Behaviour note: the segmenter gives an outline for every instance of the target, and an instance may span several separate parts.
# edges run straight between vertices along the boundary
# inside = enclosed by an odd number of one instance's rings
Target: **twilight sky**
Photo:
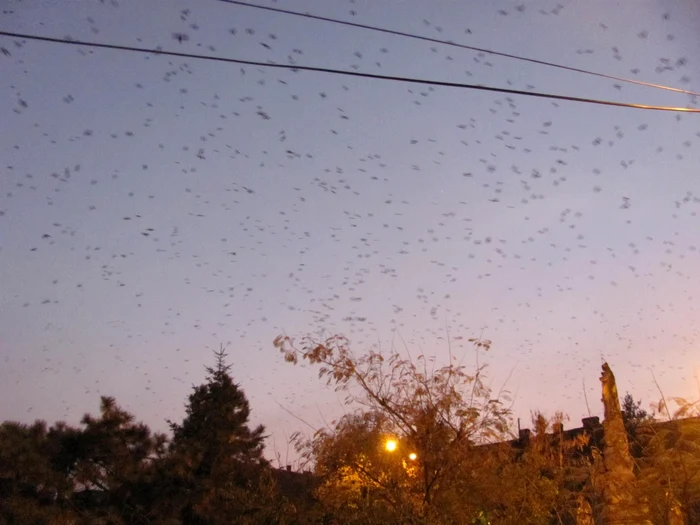
[[[447,333],[455,353],[474,363],[468,337],[492,339],[488,376],[496,391],[503,385],[516,395],[515,415],[529,420],[529,410],[566,411],[574,427],[585,414],[584,383],[592,413],[602,415],[598,378],[602,356],[611,363],[620,387],[647,403],[659,399],[653,375],[667,396],[700,397],[700,115],[647,111],[323,74],[262,68],[0,37],[0,181],[0,420],[63,419],[75,424],[84,412],[97,413],[100,395],[108,395],[157,430],[165,430],[165,418],[179,419],[192,384],[200,384],[219,344],[228,346],[234,376],[250,399],[254,420],[269,428],[268,455],[286,454],[285,441],[294,430],[308,430],[289,411],[317,427],[343,413],[339,398],[319,383],[314,370],[286,364],[271,344],[278,334],[344,333],[359,353],[376,346],[434,355],[438,364],[448,362]],[[208,0],[7,1],[2,3],[0,30],[261,61],[270,61],[648,104],[698,107],[698,98],[440,45]],[[700,92],[700,4],[694,1],[574,2],[279,1],[258,3],[378,26]]]

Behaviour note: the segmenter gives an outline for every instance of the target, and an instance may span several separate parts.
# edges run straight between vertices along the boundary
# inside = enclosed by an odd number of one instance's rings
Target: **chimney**
[[[599,417],[595,416],[592,417],[582,418],[582,423],[585,430],[591,431],[600,426],[600,422]]]
[[[522,441],[528,441],[530,437],[531,433],[530,429],[520,429],[519,432],[519,440]]]
[[[292,470],[292,466],[290,465],[286,465],[286,468],[287,472],[291,472]]]

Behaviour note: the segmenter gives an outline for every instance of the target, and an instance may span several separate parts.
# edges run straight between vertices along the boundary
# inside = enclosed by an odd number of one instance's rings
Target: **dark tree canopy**
[[[243,391],[232,379],[223,348],[216,355],[215,367],[207,369],[206,382],[194,388],[186,404],[186,415],[181,423],[169,423],[174,435],[169,442],[165,435],[152,433],[148,426],[135,420],[134,416],[118,406],[114,398],[102,396],[99,416],[85,414],[78,428],[59,421],[51,427],[41,420],[29,425],[7,421],[0,425],[0,525],[11,524],[166,524],[283,523],[282,514],[287,511],[285,500],[279,497],[271,470],[263,455],[264,427],[249,428],[250,406]]]
[[[198,472],[203,475],[211,475],[217,465],[235,465],[241,467],[264,464],[263,454],[264,426],[260,425],[251,430],[248,425],[250,416],[250,409],[248,401],[244,393],[229,374],[230,366],[225,363],[226,354],[222,349],[216,353],[216,368],[207,367],[208,376],[205,384],[195,387],[189,398],[186,408],[186,417],[181,424],[170,423],[173,434],[172,447],[177,450],[197,455],[199,460]]]
[[[195,387],[187,402],[185,418],[181,424],[170,423],[173,434],[170,451],[177,463],[177,484],[181,490],[182,500],[186,502],[182,511],[185,521],[196,523],[219,523],[225,514],[230,521],[234,506],[238,512],[255,514],[255,509],[249,509],[249,502],[243,502],[241,491],[258,486],[267,463],[263,456],[264,426],[260,425],[253,429],[249,428],[250,408],[245,394],[229,373],[231,366],[226,364],[226,354],[222,347],[216,354],[216,367],[207,367],[207,382]]]
[[[621,408],[623,420],[626,425],[632,425],[643,421],[649,417],[647,411],[641,408],[642,400],[636,401],[631,394],[627,393],[623,399]]]

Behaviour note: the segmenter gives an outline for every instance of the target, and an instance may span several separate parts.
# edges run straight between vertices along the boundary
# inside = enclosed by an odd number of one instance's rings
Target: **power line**
[[[221,2],[290,15],[353,27],[435,43],[451,46],[532,63],[600,77],[612,80],[671,91],[700,97],[700,93],[673,87],[610,75],[550,62],[492,50],[419,35],[358,23],[273,7],[253,4],[237,0],[218,0]]]
[[[205,60],[251,66],[292,70],[293,71],[306,71],[391,81],[445,87],[458,88],[551,99],[602,105],[640,109],[694,113],[700,113],[699,109],[639,104],[619,102],[527,91],[487,86],[405,77],[391,76],[360,72],[316,67],[253,61],[223,57],[193,54],[158,49],[151,49],[129,46],[74,40],[68,40],[50,37],[0,31],[0,36],[3,36],[54,43],[151,54]]]

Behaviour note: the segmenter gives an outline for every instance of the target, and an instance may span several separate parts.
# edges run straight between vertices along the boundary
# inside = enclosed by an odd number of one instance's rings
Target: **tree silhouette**
[[[63,505],[72,492],[69,482],[52,468],[49,432],[45,421],[37,421],[31,425],[8,421],[0,424],[0,523],[61,523],[75,515]]]
[[[206,367],[208,374],[206,383],[195,387],[188,400],[185,418],[181,424],[169,423],[173,433],[170,450],[175,479],[183,505],[181,511],[182,519],[188,523],[229,523],[238,516],[253,515],[262,509],[250,501],[250,491],[256,491],[268,462],[263,457],[264,426],[260,425],[253,429],[249,428],[250,407],[243,391],[233,380],[229,373],[231,366],[226,364],[226,353],[222,347],[216,354],[216,367]]]
[[[83,428],[75,428],[59,421],[48,430],[45,422],[39,420],[30,426],[5,421],[0,428],[0,523],[53,523],[74,523],[78,519],[88,523],[138,524],[151,522],[149,511],[155,497],[149,489],[156,459],[164,452],[165,435],[153,434],[144,423],[134,423],[132,415],[117,406],[113,397],[102,397],[100,418],[85,414],[82,420]]]
[[[631,394],[627,393],[626,394],[623,400],[621,408],[623,420],[626,426],[635,426],[644,421],[650,416],[647,411],[641,408],[641,400],[636,402]]]

